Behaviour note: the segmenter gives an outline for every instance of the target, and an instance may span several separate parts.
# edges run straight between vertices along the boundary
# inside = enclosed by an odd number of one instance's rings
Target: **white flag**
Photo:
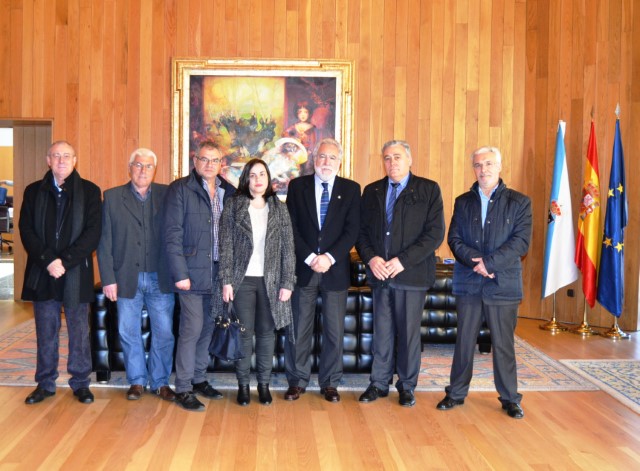
[[[553,294],[559,289],[577,280],[578,276],[578,270],[574,260],[575,250],[575,243],[571,202],[571,198],[564,142],[564,130],[566,122],[560,121],[558,126],[554,169],[548,216],[548,224],[543,273],[542,286],[543,298]]]

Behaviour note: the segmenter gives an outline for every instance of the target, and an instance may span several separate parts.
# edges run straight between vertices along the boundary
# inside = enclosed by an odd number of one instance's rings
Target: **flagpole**
[[[540,329],[551,332],[553,334],[565,331],[569,328],[558,323],[556,319],[556,294],[554,291],[553,296],[553,315],[552,319],[548,322],[544,324],[539,325]]]
[[[630,335],[626,333],[620,329],[617,320],[619,319],[614,315],[614,323],[612,327],[607,331],[601,334],[605,337],[610,338],[613,340],[630,339]]]
[[[585,296],[584,310],[583,315],[583,322],[576,328],[569,331],[572,333],[581,335],[584,337],[589,337],[593,335],[598,335],[598,332],[592,329],[588,322],[587,317],[587,301]]]

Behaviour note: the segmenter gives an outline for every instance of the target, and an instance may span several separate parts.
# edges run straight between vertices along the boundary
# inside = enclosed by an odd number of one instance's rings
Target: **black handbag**
[[[227,313],[216,316],[212,340],[209,347],[209,353],[219,359],[226,361],[236,361],[245,357],[242,350],[242,346],[241,333],[245,330],[244,326],[237,317],[233,308],[231,301],[228,305],[228,311]]]

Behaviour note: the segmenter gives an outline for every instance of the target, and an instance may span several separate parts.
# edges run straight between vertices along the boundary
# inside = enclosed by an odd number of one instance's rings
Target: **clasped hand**
[[[496,278],[494,273],[489,274],[486,268],[482,259],[483,258],[472,258],[472,262],[476,262],[478,263],[474,266],[473,271],[479,274],[484,277],[487,277],[492,279]]]
[[[380,256],[375,256],[369,261],[369,266],[376,278],[383,281],[389,278],[393,278],[403,271],[404,271],[404,267],[397,256],[390,260],[386,261]]]

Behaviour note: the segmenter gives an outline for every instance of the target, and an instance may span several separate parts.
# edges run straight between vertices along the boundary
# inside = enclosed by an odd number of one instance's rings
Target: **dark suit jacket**
[[[341,177],[336,177],[332,191],[325,222],[321,231],[319,227],[316,204],[314,175],[300,176],[289,183],[287,195],[287,204],[292,222],[295,244],[297,285],[306,287],[314,273],[304,260],[312,253],[321,254],[329,252],[337,262],[322,276],[321,287],[328,290],[346,290],[350,285],[350,259],[349,252],[357,240],[360,222],[360,184]]]
[[[141,249],[144,238],[136,197],[131,191],[130,182],[123,185],[105,191],[104,198],[102,225],[102,233],[97,253],[102,286],[118,283],[118,296],[125,298],[134,298],[138,283],[138,274],[141,270],[140,261],[144,256]],[[168,185],[152,183],[150,198],[146,201],[151,203],[152,221],[152,245],[149,249],[152,255],[158,262],[158,272],[160,288],[165,293],[172,292],[171,282],[168,275],[166,260],[162,255],[162,246],[161,239],[163,232],[164,201]]]
[[[375,278],[368,265],[371,259],[376,256],[385,258],[384,235],[386,223],[386,194],[388,186],[388,176],[366,186],[362,198],[362,224],[357,246],[357,250],[367,268],[367,282],[373,286],[384,285],[388,283],[392,285],[425,288],[431,287],[435,280],[435,251],[443,241],[445,228],[443,213],[443,203],[439,186],[436,182],[411,174],[406,187],[399,195],[394,208],[394,214],[391,231],[391,246],[389,260],[397,256],[405,269],[392,280],[382,282]]]

